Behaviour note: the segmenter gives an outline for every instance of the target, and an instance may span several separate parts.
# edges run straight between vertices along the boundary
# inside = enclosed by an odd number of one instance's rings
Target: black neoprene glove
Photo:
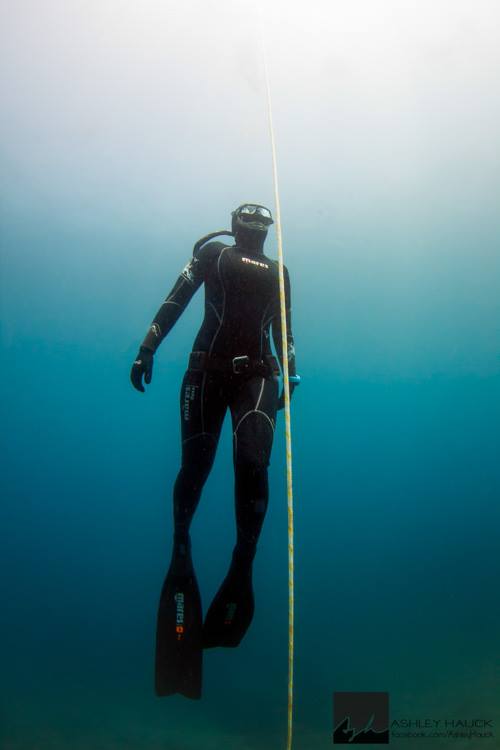
[[[130,377],[133,386],[140,392],[145,392],[145,389],[142,383],[142,378],[144,374],[144,383],[148,385],[151,383],[152,375],[154,354],[153,351],[145,347],[141,346],[138,354],[134,362],[131,370]]]
[[[282,390],[282,392],[280,396],[279,396],[277,409],[278,411],[283,409],[284,407],[285,396],[284,395],[284,390]],[[290,399],[291,401],[296,384],[294,383],[289,383]]]

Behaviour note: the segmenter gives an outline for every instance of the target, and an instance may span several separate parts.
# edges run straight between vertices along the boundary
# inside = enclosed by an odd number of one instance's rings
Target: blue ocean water
[[[195,703],[178,696],[159,700],[153,694],[153,658],[156,606],[171,552],[171,489],[180,460],[178,390],[203,309],[199,292],[156,356],[153,383],[143,396],[128,383],[130,365],[148,324],[201,235],[228,226],[230,210],[246,199],[273,204],[262,78],[256,49],[242,25],[227,33],[244,6],[222,3],[223,16],[202,18],[196,2],[168,16],[152,1],[142,13],[110,4],[63,7],[49,1],[42,16],[30,2],[5,11],[2,86],[7,107],[2,126],[1,307],[2,315],[1,633],[0,750],[194,750],[268,750],[285,746],[287,694],[287,532],[283,418],[278,426],[270,471],[271,500],[255,565],[256,615],[248,635],[238,649],[205,654],[203,699]],[[500,407],[498,158],[494,147],[500,118],[499,94],[489,89],[496,13],[457,10],[446,29],[439,17],[431,35],[391,8],[409,55],[397,49],[406,78],[402,84],[393,72],[373,94],[369,72],[384,56],[360,58],[365,33],[382,33],[372,18],[359,28],[342,21],[355,50],[331,56],[320,44],[302,79],[295,51],[271,51],[286,259],[292,282],[293,320],[301,385],[292,402],[296,549],[295,744],[296,750],[319,750],[332,744],[334,691],[389,691],[392,718],[492,719],[497,737],[481,740],[481,747],[498,747],[500,470],[498,456]],[[230,433],[228,423],[193,526],[193,553],[205,608],[227,570],[234,538]],[[426,739],[435,748],[471,748],[471,739]],[[472,65],[464,73],[464,50],[477,52]],[[420,741],[392,738],[395,750]],[[276,256],[275,240],[269,237],[267,253]]]

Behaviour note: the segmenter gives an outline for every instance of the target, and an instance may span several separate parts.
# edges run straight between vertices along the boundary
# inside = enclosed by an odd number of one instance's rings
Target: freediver
[[[174,532],[172,560],[161,593],[157,621],[155,686],[157,695],[182,694],[191,698],[201,698],[202,649],[218,646],[234,647],[240,643],[253,618],[252,566],[268,503],[268,469],[274,433],[276,412],[284,406],[284,394],[278,397],[278,377],[280,368],[270,346],[270,328],[283,372],[278,263],[264,255],[263,247],[272,218],[271,211],[259,204],[244,204],[232,212],[232,231],[216,232],[196,242],[193,254],[154,318],[131,369],[131,382],[137,390],[144,392],[143,382],[151,384],[154,353],[176,322],[201,284],[205,282],[205,304],[204,319],[193,345],[180,393],[182,461],[173,492]],[[229,570],[203,621],[200,595],[191,559],[190,525],[214,460],[225,412],[229,408],[232,417],[237,537]],[[300,380],[296,373],[294,343],[291,328],[289,274],[284,267],[290,395]],[[234,236],[234,246],[210,240],[222,234]]]

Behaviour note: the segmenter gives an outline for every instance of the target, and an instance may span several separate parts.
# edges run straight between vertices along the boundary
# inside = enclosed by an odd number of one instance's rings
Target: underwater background
[[[157,699],[152,691],[156,604],[171,552],[171,492],[180,459],[178,394],[190,347],[201,320],[203,295],[199,292],[156,355],[153,382],[144,395],[132,390],[128,372],[148,325],[201,235],[229,227],[230,211],[245,200],[273,205],[271,162],[257,5],[229,0],[169,2],[19,0],[1,5],[1,235],[2,457],[0,521],[1,639],[0,750],[219,750],[269,750],[285,746],[287,691],[287,533],[283,416],[277,431],[270,471],[271,499],[255,565],[256,615],[240,648],[205,653],[203,700]],[[391,718],[492,719],[494,739],[426,739],[426,748],[500,747],[499,662],[499,455],[500,169],[499,8],[497,2],[358,0],[343,4],[316,0],[266,4],[263,14],[276,128],[285,258],[290,273],[298,370],[304,379],[292,402],[295,512],[296,626],[294,748],[316,750],[332,745],[332,691],[389,691]],[[227,570],[234,539],[230,431],[228,424],[192,527],[193,554],[205,609]],[[421,747],[418,739],[391,739],[392,748]],[[276,258],[276,241],[270,234],[265,252]]]

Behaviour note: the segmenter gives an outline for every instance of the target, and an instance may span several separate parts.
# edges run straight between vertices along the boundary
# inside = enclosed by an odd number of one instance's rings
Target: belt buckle
[[[244,355],[242,356],[237,356],[232,359],[232,368],[234,374],[241,374],[249,369],[250,360],[248,355]]]

